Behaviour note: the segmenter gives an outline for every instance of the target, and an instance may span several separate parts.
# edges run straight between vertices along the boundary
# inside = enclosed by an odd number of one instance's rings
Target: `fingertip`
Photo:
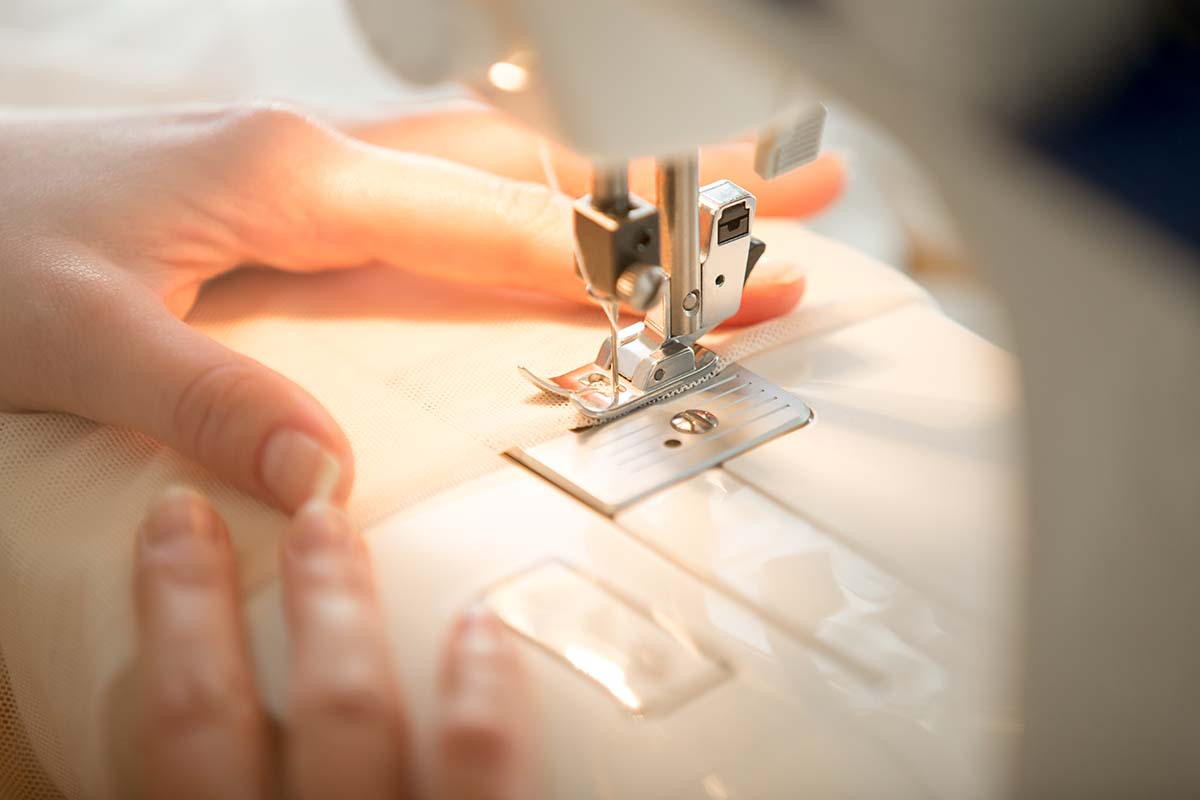
[[[162,492],[152,505],[138,532],[135,565],[136,591],[139,615],[162,621],[174,613],[171,598],[188,588],[205,590],[232,585],[235,573],[228,533],[223,521],[207,499],[195,490],[184,486],[171,486]]]
[[[835,152],[825,154],[818,158],[826,191],[825,201],[827,206],[837,201],[841,196],[849,178],[849,166],[844,156]]]
[[[452,705],[459,700],[469,700],[471,704],[503,705],[502,699],[520,693],[524,675],[514,642],[506,625],[485,602],[478,601],[466,609],[455,619],[444,646],[441,667],[441,686],[445,701]]]
[[[328,498],[337,505],[345,505],[349,498],[352,489],[355,476],[355,465],[351,449],[347,441],[344,448],[339,451],[337,456],[339,465],[338,477]]]
[[[258,459],[260,481],[277,505],[289,512],[296,511],[309,501],[315,499],[330,502],[344,503],[349,494],[353,478],[353,461],[350,457],[348,443],[341,447],[331,447],[327,442],[301,429],[286,427],[274,431],[267,436]]]
[[[438,726],[439,766],[437,773],[441,796],[453,797],[482,796],[530,797],[536,794],[536,771],[534,767],[534,732],[530,726],[532,700],[527,681],[511,638],[501,620],[488,607],[477,603],[458,617],[448,638],[442,666],[440,721]]]
[[[830,191],[840,193],[844,188],[848,175],[848,166],[846,158],[842,153],[833,151],[822,153],[811,165],[827,185]]]
[[[458,624],[464,627],[477,626],[484,626],[494,630],[499,629],[502,625],[499,618],[491,608],[483,600],[475,600],[459,615]]]
[[[504,625],[491,608],[481,601],[477,601],[464,610],[456,621],[449,642],[450,649],[460,656],[491,655],[507,644]]]
[[[327,498],[316,496],[305,503],[296,513],[285,535],[284,548],[296,554],[306,554],[330,548],[343,546],[357,541],[358,537],[348,515]]]
[[[752,291],[773,291],[781,287],[790,287],[803,282],[806,274],[805,267],[793,261],[768,255],[760,261],[747,282],[747,288]]]
[[[298,632],[322,629],[324,620],[332,620],[347,633],[354,628],[346,616],[348,609],[358,609],[355,613],[373,618],[378,615],[370,558],[365,542],[345,511],[328,500],[315,498],[306,502],[295,514],[281,539],[279,551],[284,599],[293,628]]]
[[[222,532],[218,517],[207,499],[193,488],[173,484],[163,491],[154,501],[139,531],[139,540],[144,548],[163,548],[184,543],[197,538],[214,539]]]
[[[745,288],[741,306],[737,314],[728,321],[727,326],[742,326],[754,324],[782,316],[792,311],[801,301],[806,288],[806,275],[803,269],[793,262],[765,258],[752,274]]]
[[[765,185],[760,198],[759,212],[764,215],[806,217],[814,216],[835,203],[844,190],[847,178],[846,162],[841,155],[834,153],[824,153],[813,161]]]

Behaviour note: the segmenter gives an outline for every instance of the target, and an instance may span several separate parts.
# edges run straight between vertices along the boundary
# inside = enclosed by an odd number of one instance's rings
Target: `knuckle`
[[[214,668],[202,669],[194,665],[186,669],[176,671],[153,682],[149,691],[145,715],[148,729],[153,735],[180,736],[205,728],[249,729],[258,723],[259,712],[246,680],[234,670]]]
[[[514,268],[521,268],[548,251],[553,252],[555,243],[569,231],[570,212],[553,192],[538,184],[507,180],[499,181],[494,195],[493,210],[501,227],[512,232],[512,253],[515,259]]]
[[[285,136],[301,135],[319,130],[319,124],[291,106],[280,103],[261,103],[240,105],[232,107],[223,114],[223,130],[232,137],[242,139],[247,138],[269,145]]]
[[[253,104],[233,107],[227,111],[217,129],[217,149],[225,160],[224,169],[252,186],[262,183],[282,186],[305,175],[305,170],[311,168],[324,151],[322,145],[328,141],[329,131],[317,121],[288,106],[280,104]]]
[[[439,733],[440,746],[447,758],[461,762],[486,763],[497,763],[509,760],[514,755],[515,745],[513,734],[497,719],[477,714],[462,713],[449,715],[442,723]]]
[[[205,368],[188,383],[180,393],[174,405],[173,430],[180,443],[198,458],[204,461],[213,455],[225,432],[236,418],[256,379],[256,371],[251,365],[237,361],[215,363]]]
[[[341,134],[293,108],[280,104],[240,105],[229,109],[217,129],[216,142],[207,142],[210,152],[220,159],[213,169],[232,187],[238,199],[237,212],[223,214],[224,223],[253,259],[271,260],[271,254],[280,252],[280,242],[292,242],[285,252],[304,253],[317,236],[318,217],[309,207],[315,199],[313,187],[320,185],[316,176],[323,175],[342,150],[336,145]]]
[[[323,671],[319,676],[310,677],[304,684],[297,702],[298,712],[306,717],[348,728],[372,728],[391,724],[399,718],[398,700],[390,678],[381,669],[357,667],[343,663],[337,668]]]

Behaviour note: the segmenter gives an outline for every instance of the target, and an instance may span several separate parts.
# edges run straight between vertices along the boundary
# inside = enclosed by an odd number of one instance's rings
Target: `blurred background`
[[[22,106],[93,107],[267,98],[288,101],[331,116],[413,112],[432,105],[471,102],[459,87],[403,87],[371,61],[341,0],[215,0],[201,5],[183,0],[10,0],[0,6],[0,103]],[[1177,0],[1163,3],[1147,2],[1128,20],[1112,20],[1131,42],[1110,59],[1082,99],[1065,107],[1042,109],[1025,134],[1032,146],[1194,246],[1200,246],[1200,206],[1188,177],[1200,172],[1200,1]],[[1011,346],[1004,315],[971,263],[942,202],[920,168],[886,132],[846,106],[834,102],[827,129],[826,149],[844,157],[851,175],[840,203],[810,223],[814,229],[912,275],[938,299],[947,314],[998,345]],[[931,18],[924,23],[944,44],[957,34],[962,21]],[[849,3],[852,17],[876,19],[885,30],[891,14]],[[929,16],[930,3],[905,4],[908,16]]]
[[[370,60],[341,0],[222,0],[201,4],[178,0],[113,0],[100,4],[83,0],[15,0],[0,5],[0,103],[19,106],[104,107],[165,103],[269,99],[287,101],[333,117],[415,112],[427,107],[472,102],[464,90],[451,85],[431,89],[400,85]],[[920,169],[886,133],[846,106],[833,103],[826,133],[826,150],[839,154],[846,162],[850,176],[842,200],[810,224],[813,229],[914,276],[938,299],[949,315],[1000,346],[1009,344],[1003,313],[970,264],[940,200]]]

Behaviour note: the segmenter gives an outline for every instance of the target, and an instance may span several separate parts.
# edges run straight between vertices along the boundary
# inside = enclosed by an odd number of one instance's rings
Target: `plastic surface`
[[[638,717],[668,713],[716,685],[728,675],[728,669],[704,653],[684,632],[661,617],[657,619],[628,599],[620,597],[585,574],[558,561],[545,563],[489,589],[484,601],[508,626],[596,683],[630,713]]]
[[[913,306],[749,358],[747,365],[811,402],[817,422],[637,503],[610,520],[517,465],[457,488],[371,528],[368,535],[416,722],[427,720],[438,645],[455,613],[487,590],[554,562],[589,576],[728,668],[727,679],[643,719],[595,685],[614,676],[612,669],[591,675],[560,657],[564,639],[587,631],[557,616],[551,646],[526,642],[523,653],[538,693],[536,714],[545,736],[545,791],[552,797],[1000,797],[1006,790],[1011,749],[1020,724],[1013,706],[1013,608],[1022,531],[1013,434],[1016,399],[1012,359],[925,306]],[[559,588],[560,604],[575,608],[589,604],[589,582]],[[272,635],[270,600],[263,600],[254,629],[260,643]],[[280,663],[264,665],[269,694],[278,696]]]
[[[881,609],[820,617],[840,579],[803,571],[770,584],[762,576],[792,562],[789,549],[738,572],[708,559],[703,536],[668,560],[635,535],[497,455],[508,446],[558,434],[570,415],[536,402],[512,366],[513,352],[572,364],[600,338],[591,316],[523,299],[498,310],[495,298],[378,269],[297,277],[262,271],[239,272],[207,289],[190,321],[199,329],[303,384],[342,421],[354,445],[359,473],[349,510],[372,542],[410,700],[418,707],[431,695],[433,662],[453,614],[496,583],[555,559],[577,569],[679,630],[732,672],[728,679],[660,716],[637,720],[575,669],[530,644],[528,654],[548,742],[546,781],[557,797],[789,796],[967,796],[995,786],[1005,737],[1015,723],[1004,707],[1005,639],[1011,548],[1021,535],[1011,513],[1011,457],[1002,446],[1014,422],[1011,360],[941,317],[918,288],[893,271],[791,224],[760,225],[774,250],[811,266],[805,303],[795,314],[762,325],[712,336],[712,346],[812,404],[815,424],[729,462],[723,470],[771,500],[769,537],[787,537],[799,518],[798,537],[823,536],[842,543],[896,587]],[[186,482],[209,494],[231,529],[265,695],[277,710],[286,687],[285,642],[275,583],[275,536],[285,520],[145,437],[59,415],[4,415],[0,417],[0,482],[8,488],[0,531],[0,571],[12,606],[0,618],[0,639],[10,682],[0,709],[16,710],[38,762],[68,797],[127,797],[136,794],[134,623],[129,581],[132,531],[151,500],[169,483]],[[712,539],[745,548],[775,545],[744,533],[750,510],[707,491],[680,496],[700,521],[706,508],[717,522]],[[448,353],[472,355],[459,371],[430,372]],[[688,517],[652,523],[660,533]],[[0,730],[19,731],[13,715]]]

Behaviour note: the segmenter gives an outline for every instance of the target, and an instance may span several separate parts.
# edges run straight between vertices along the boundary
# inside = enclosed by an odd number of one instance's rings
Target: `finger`
[[[393,151],[358,141],[276,108],[235,129],[243,136],[272,145],[261,154],[255,185],[277,204],[267,223],[257,217],[245,239],[246,258],[289,269],[304,270],[351,266],[380,260],[418,273],[474,285],[526,289],[583,303],[582,287],[575,273],[571,199],[538,183],[518,181],[442,159]],[[775,298],[769,303],[754,295],[765,282],[753,282],[747,309],[778,307],[788,294],[771,286]]]
[[[539,152],[539,135],[508,116],[489,109],[463,109],[353,125],[347,129],[354,137],[382,146],[435,156],[522,181],[541,182],[545,180]],[[844,164],[834,155],[824,155],[814,162],[773,181],[766,181],[753,172],[754,145],[744,141],[704,148],[700,159],[702,183],[728,178],[756,196],[758,213],[763,216],[807,217],[827,208],[841,194],[846,178]],[[591,169],[587,161],[562,146],[551,145],[552,161],[562,191],[574,197],[589,193]],[[643,158],[632,165],[631,189],[652,202],[656,194],[652,161]]]
[[[292,670],[289,703],[289,739],[285,758],[289,789],[304,798],[394,797],[408,794],[408,747],[403,706],[377,602],[366,547],[342,511],[318,499],[300,510],[286,535],[280,555]]]
[[[526,676],[509,635],[491,613],[480,607],[468,611],[455,625],[443,654],[439,690],[441,703],[438,727],[435,785],[440,800],[505,800],[534,797],[537,793],[533,762],[532,703]]]
[[[785,315],[795,308],[802,298],[806,285],[805,273],[799,266],[789,261],[767,256],[757,265],[745,287],[740,308],[736,314],[723,324],[727,327],[744,326],[754,324]]]
[[[318,238],[310,238],[302,253],[292,248],[294,230],[280,229],[275,242],[261,251],[262,262],[293,269],[329,268],[381,261],[418,273],[471,285],[525,289],[578,301],[581,286],[574,272],[571,200],[538,183],[521,182],[429,156],[400,153],[341,138],[296,178],[290,200],[305,207],[310,215],[323,221]]]
[[[40,370],[45,385],[35,407],[64,411],[149,433],[212,470],[215,474],[285,510],[296,509],[315,493],[326,493],[340,499],[348,495],[353,468],[349,444],[326,410],[302,388],[250,358],[237,354],[175,318],[163,303],[133,278],[113,270],[101,280],[68,278],[62,281],[58,293],[67,310],[57,323],[37,326],[49,341],[42,344],[47,352],[60,353]],[[81,261],[70,275],[87,275],[90,266]]]
[[[203,498],[189,490],[173,489],[164,494],[145,521],[138,536],[135,573],[139,639],[138,665],[142,692],[141,734],[146,796],[166,798],[266,798],[269,773],[266,728],[254,687],[236,593],[236,578],[231,548],[224,526]]]
[[[554,295],[578,303],[587,303],[581,282],[574,272],[570,201],[535,183],[520,183],[442,161],[376,151],[362,156],[375,162],[361,168],[362,180],[325,194],[321,201],[335,205],[329,216],[343,223],[329,227],[326,234],[358,250],[352,258],[389,261],[417,272],[469,284],[520,288]],[[773,258],[756,269],[746,287],[740,312],[729,324],[751,324],[790,311],[799,301],[805,287],[802,271]]]
[[[328,156],[323,168],[311,168],[297,182],[299,196],[324,222],[321,241],[307,248],[303,260],[289,259],[286,251],[268,253],[272,263],[299,269],[382,261],[422,274],[468,284],[522,289],[553,295],[581,304],[587,301],[575,269],[571,200],[537,183],[519,182],[439,159],[391,151],[346,141],[338,154]],[[787,305],[788,292],[780,292],[779,282],[751,281],[747,308],[762,309]],[[761,291],[778,295],[769,302]]]

